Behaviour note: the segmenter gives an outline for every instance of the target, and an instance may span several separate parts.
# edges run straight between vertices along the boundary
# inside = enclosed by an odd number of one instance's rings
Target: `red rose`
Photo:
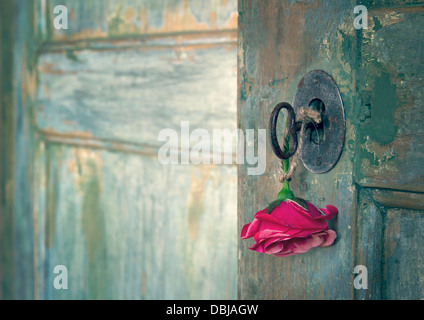
[[[241,234],[242,239],[253,237],[256,242],[249,249],[253,250],[257,252],[270,254],[275,256],[282,257],[304,253],[315,247],[326,247],[332,245],[336,237],[336,233],[329,229],[326,221],[335,216],[338,212],[337,208],[328,204],[325,209],[318,209],[310,203],[301,199],[293,198],[278,203],[268,214],[267,208],[256,213],[253,221],[243,227]]]

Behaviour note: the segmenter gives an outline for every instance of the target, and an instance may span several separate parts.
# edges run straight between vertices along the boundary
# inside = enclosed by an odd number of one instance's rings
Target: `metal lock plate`
[[[293,107],[295,112],[303,106],[307,106],[321,112],[322,116],[322,123],[317,127],[307,127],[302,149],[300,151],[300,157],[305,167],[310,171],[316,173],[325,173],[332,169],[336,164],[341,155],[344,146],[345,134],[345,119],[343,102],[337,85],[330,75],[323,71],[319,70],[314,70],[305,75],[299,83],[293,99]]]

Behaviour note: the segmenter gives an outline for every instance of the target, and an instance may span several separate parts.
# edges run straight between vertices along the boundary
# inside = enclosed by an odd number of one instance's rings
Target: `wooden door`
[[[157,138],[162,129],[180,130],[182,121],[189,121],[191,130],[202,128],[207,130],[236,127],[237,56],[236,51],[237,1],[76,0],[68,1],[56,0],[18,1],[10,0],[1,2],[2,51],[1,190],[1,245],[0,278],[2,286],[0,297],[26,299],[228,299],[236,297],[237,258],[236,201],[236,165],[162,165],[158,159],[158,149],[165,143]],[[54,288],[55,266],[66,266],[68,273],[68,290]],[[53,8],[63,4],[68,10],[68,29],[55,29],[54,20],[59,14]]]
[[[333,76],[340,89],[345,108],[346,124],[346,137],[343,153],[336,167],[326,174],[313,174],[300,166],[295,173],[291,185],[295,194],[321,207],[331,203],[339,208],[339,215],[329,224],[339,235],[332,247],[315,249],[303,255],[279,258],[249,251],[247,240],[239,240],[239,271],[238,296],[243,299],[424,299],[424,266],[423,231],[424,226],[423,113],[424,35],[423,31],[424,1],[387,0],[383,1],[267,1],[239,0],[239,39],[238,122],[240,128],[267,128],[270,114],[276,103],[284,101],[291,103],[298,83],[307,72],[320,68]],[[268,143],[267,170],[263,176],[249,176],[244,165],[239,168],[238,206],[239,228],[252,220],[254,214],[276,198],[280,185],[276,178],[278,163]],[[368,10],[368,29],[354,29],[354,7],[363,4]],[[355,269],[360,264],[368,269],[368,289],[354,289]]]

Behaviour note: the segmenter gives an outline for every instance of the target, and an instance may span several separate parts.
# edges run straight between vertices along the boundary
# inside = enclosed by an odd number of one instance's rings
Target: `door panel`
[[[236,211],[236,204],[230,200],[236,196],[234,168],[225,166],[163,166],[155,158],[126,153],[63,145],[50,142],[40,147],[45,149],[46,160],[45,164],[46,188],[38,217],[39,278],[39,297],[47,299],[163,299],[230,298],[235,295],[235,271],[230,267],[236,263],[236,240],[234,236],[234,216],[227,213]],[[67,266],[69,274],[69,290],[56,290],[50,285],[56,276],[51,272],[57,264]],[[226,243],[217,243],[217,239],[228,239]]]
[[[33,219],[34,200],[32,196],[34,192],[34,154],[36,135],[33,129],[34,106],[36,87],[36,44],[39,40],[37,24],[34,13],[39,13],[41,9],[38,2],[6,0],[1,2],[0,15],[1,53],[0,96],[1,120],[0,153],[1,157],[0,190],[1,197],[0,212],[0,280],[1,284],[0,299],[31,299],[34,294],[34,228]]]
[[[358,206],[358,230],[366,237],[358,241],[357,264],[372,264],[375,268],[373,273],[368,268],[369,278],[374,278],[375,288],[370,288],[366,294],[360,290],[356,290],[357,297],[376,299],[423,299],[424,284],[421,277],[423,253],[418,244],[422,241],[422,218],[424,182],[422,167],[422,159],[424,155],[423,132],[422,127],[423,83],[422,74],[424,70],[421,56],[424,50],[424,34],[421,30],[424,11],[424,1],[406,2],[394,1],[389,4],[376,7],[370,4],[368,29],[357,35],[361,59],[358,70],[358,119],[356,127],[356,147],[354,163],[354,180],[362,187],[373,187],[360,189],[360,198],[365,200],[365,193],[368,200]],[[375,214],[375,219],[366,216],[371,209]]]
[[[234,115],[236,84],[236,53],[234,43],[221,44],[215,41],[205,46],[203,39],[190,43],[188,48],[186,42],[176,43],[170,39],[170,44],[162,47],[122,48],[118,45],[105,51],[75,51],[73,60],[69,57],[69,53],[59,53],[47,51],[40,56],[38,67],[39,71],[39,87],[37,103],[37,127],[46,135],[56,139],[74,137],[87,140],[101,140],[119,142],[127,148],[148,151],[159,146],[158,135],[165,128],[181,132],[181,122],[189,120],[191,129],[203,128],[212,133],[213,129],[235,128],[236,122]]]
[[[52,7],[66,3],[69,9],[72,23],[67,31],[54,29],[50,30],[53,40],[78,40],[90,38],[95,39],[123,37],[128,40],[129,36],[144,36],[153,34],[162,38],[164,34],[189,33],[196,37],[196,32],[225,33],[231,33],[237,29],[237,1],[195,0],[91,0],[90,1],[80,0],[70,1],[50,0],[48,4]]]
[[[391,299],[424,299],[424,281],[423,277],[424,267],[424,251],[422,245],[424,238],[422,231],[424,227],[424,211],[416,211],[401,209],[389,209],[387,213],[384,244],[385,245],[384,252],[386,260],[384,271],[385,282],[383,286],[385,290],[385,294],[384,298]]]
[[[338,237],[332,247],[316,249],[298,256],[278,258],[249,251],[247,240],[239,241],[239,297],[243,299],[363,299],[422,298],[421,260],[424,253],[414,244],[420,242],[423,179],[420,161],[424,151],[422,142],[421,113],[423,101],[422,76],[422,27],[423,1],[259,1],[239,0],[239,88],[238,123],[241,128],[268,128],[269,117],[276,103],[284,101],[291,103],[299,81],[309,70],[320,69],[330,73],[338,85],[344,102],[346,121],[346,141],[342,156],[334,169],[324,174],[313,174],[299,165],[290,184],[295,195],[304,198],[321,207],[331,203],[339,209],[339,213],[328,225],[337,232]],[[262,176],[249,176],[244,166],[239,167],[239,228],[251,221],[255,212],[262,209],[275,199],[281,186],[277,179],[278,160],[267,145],[267,172]],[[364,4],[369,11],[368,30],[356,30],[353,25],[354,9],[357,4]],[[354,289],[354,267],[363,264],[368,268],[368,290]]]
[[[7,190],[8,199],[1,199],[1,227],[2,247],[0,267],[1,297],[33,299],[227,299],[236,298],[236,184],[236,166],[194,165],[163,166],[158,160],[158,150],[164,144],[157,139],[161,129],[174,129],[178,135],[182,121],[190,121],[190,130],[202,129],[236,128],[236,41],[237,13],[235,1],[58,1],[52,0],[24,1],[8,0],[2,7],[2,43],[8,36],[14,44],[3,59],[10,69],[1,69],[1,92],[14,91],[9,101],[1,100],[7,108],[6,120],[12,124],[1,138],[0,149],[10,151],[10,159],[2,155],[1,190]],[[59,4],[67,6],[70,13],[69,30],[54,30],[52,9]],[[68,270],[68,290],[56,290],[53,285],[56,265],[65,265]],[[175,146],[180,154],[188,151],[180,143]],[[5,16],[13,17],[6,32]],[[4,79],[17,84],[7,89]],[[9,78],[2,78],[6,70]]]
[[[157,139],[162,129],[173,129],[180,137],[181,121],[189,121],[190,130],[203,129],[235,128],[236,82],[235,2],[210,2],[166,1],[47,1],[45,5],[48,11],[58,4],[66,4],[70,13],[69,30],[54,30],[51,19],[45,23],[49,39],[40,46],[38,61],[38,86],[35,113],[36,128],[42,139],[38,145],[37,168],[37,243],[36,247],[37,273],[36,298],[47,299],[230,299],[236,296],[236,166],[190,165],[164,166],[158,160],[158,151],[163,143]],[[52,285],[55,276],[52,271],[56,265],[68,266],[70,288],[66,291],[55,290]],[[180,141],[174,146],[180,153],[187,152]]]
[[[365,189],[360,191],[358,218],[358,231],[357,264],[367,266],[368,270],[368,290],[357,290],[356,298],[361,299],[422,299],[424,285],[422,277],[423,271],[423,259],[424,253],[421,244],[423,240],[422,230],[423,226],[423,211],[385,207],[375,201],[370,194],[370,190]]]
[[[355,139],[352,124],[354,99],[353,94],[355,78],[351,71],[355,65],[354,46],[354,33],[349,30],[346,14],[350,9],[350,4],[342,1],[333,2],[303,1],[239,1],[239,125],[242,129],[267,128],[270,115],[276,103],[283,101],[291,102],[298,83],[305,73],[314,69],[330,70],[340,88],[345,106],[347,125],[346,141]],[[309,200],[317,205],[334,204],[339,210],[339,215],[331,222],[339,235],[333,247],[312,251],[300,256],[281,258],[254,253],[248,249],[247,241],[239,241],[239,298],[244,299],[319,299],[330,298],[349,299],[354,296],[351,284],[354,259],[354,238],[356,199],[356,188],[352,181],[352,166],[353,150],[352,146],[345,149],[336,167],[327,174],[317,175],[305,170],[300,163],[293,177],[292,190],[298,196]],[[255,212],[264,208],[275,199],[281,186],[277,179],[278,162],[268,143],[267,148],[267,172],[262,176],[248,176],[245,167],[239,166],[239,228],[251,221]]]
[[[382,299],[384,295],[382,284],[384,281],[384,264],[381,262],[385,260],[384,243],[384,236],[386,224],[385,216],[386,212],[379,206],[373,200],[369,195],[368,190],[360,190],[358,197],[358,209],[355,213],[357,216],[357,234],[356,238],[357,244],[355,248],[356,261],[356,265],[362,265],[367,267],[368,277],[368,290],[355,290],[355,295],[356,299]]]
[[[422,21],[424,17],[424,6],[393,8],[387,6],[370,11],[368,29],[358,36],[359,52],[361,60],[358,71],[358,98],[360,102],[359,117],[357,128],[357,147],[355,161],[355,179],[361,186],[386,188],[420,192],[424,192],[423,170],[419,170],[424,156],[424,130],[422,124],[424,120],[422,109],[423,93],[422,89],[424,82],[422,75],[424,71],[422,60],[424,49],[424,33],[422,29]]]

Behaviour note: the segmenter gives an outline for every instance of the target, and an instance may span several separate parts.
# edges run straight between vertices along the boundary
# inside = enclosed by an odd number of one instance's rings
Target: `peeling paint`
[[[71,13],[71,24],[67,33],[57,29],[54,33],[54,40],[71,40],[101,38],[105,38],[123,35],[153,34],[183,32],[221,30],[230,29],[235,30],[237,26],[237,9],[234,1],[217,3],[216,1],[204,1],[199,7],[199,2],[187,0],[168,1],[157,3],[153,1],[144,3],[127,0],[114,1],[106,5],[100,1],[86,1],[80,0],[67,3],[62,1],[59,2],[68,6]],[[82,13],[90,12],[89,19]],[[60,1],[53,0],[53,6]]]
[[[421,73],[422,65],[419,55],[424,37],[424,33],[417,29],[423,16],[423,10],[419,8],[403,8],[395,9],[386,8],[371,11],[370,27],[363,31],[360,39],[361,51],[361,81],[359,85],[359,95],[361,104],[357,135],[357,151],[360,156],[355,159],[355,175],[360,184],[366,186],[384,187],[388,184],[394,189],[423,191],[422,177],[415,168],[418,164],[423,152],[424,145],[422,141],[422,114],[419,110],[423,81],[416,73]]]

